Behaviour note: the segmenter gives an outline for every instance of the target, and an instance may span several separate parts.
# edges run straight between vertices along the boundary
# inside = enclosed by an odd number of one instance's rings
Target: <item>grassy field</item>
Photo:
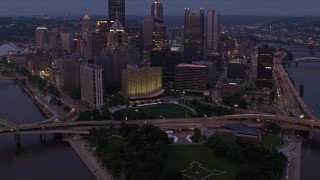
[[[179,118],[192,117],[193,113],[187,108],[176,104],[163,103],[161,104],[143,107],[129,108],[121,110],[119,111],[124,114],[128,117],[133,117],[136,112],[136,110],[137,108],[139,113],[143,112],[156,118]],[[117,113],[119,113],[118,110]]]
[[[282,142],[283,141],[274,135],[264,134],[262,136],[261,145],[267,148],[277,147],[281,145]]]
[[[205,177],[206,180],[227,180],[234,179],[237,172],[242,165],[231,163],[226,159],[222,157],[217,156],[212,152],[204,145],[174,145],[169,147],[168,157],[166,160],[167,165],[178,169],[184,172],[181,172],[188,176],[192,177],[196,179],[202,179]],[[184,177],[185,180],[192,179],[185,176]],[[194,166],[190,167],[190,164],[195,161],[192,165]],[[197,164],[200,163],[201,165]]]

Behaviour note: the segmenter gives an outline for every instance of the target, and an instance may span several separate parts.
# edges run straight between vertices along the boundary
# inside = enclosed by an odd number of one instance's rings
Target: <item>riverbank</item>
[[[96,157],[92,151],[91,152],[89,148],[86,148],[86,145],[84,141],[80,140],[80,136],[75,136],[69,140],[68,141],[70,145],[80,158],[86,165],[87,167],[91,172],[97,180],[111,180],[113,179],[109,173],[97,162]]]
[[[280,147],[279,150],[280,151],[284,153],[287,156],[288,160],[287,166],[286,168],[282,179],[285,180],[300,180],[301,162],[301,154],[302,142],[301,138],[296,138],[296,137],[292,135],[293,136],[284,137],[284,146]]]

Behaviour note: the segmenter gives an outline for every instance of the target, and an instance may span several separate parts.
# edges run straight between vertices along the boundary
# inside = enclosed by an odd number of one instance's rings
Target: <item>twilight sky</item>
[[[190,7],[191,10],[197,10],[201,7],[208,9],[214,9],[219,13],[223,15],[264,15],[305,16],[307,15],[320,16],[320,0],[161,0],[164,5],[164,15],[182,15],[185,6]],[[69,13],[76,14],[82,14],[86,13],[91,14],[107,15],[108,0],[0,0],[0,15],[42,15],[47,13],[50,15],[65,15]],[[126,14],[131,15],[146,15],[150,13],[150,7],[153,1],[154,0],[126,0]]]

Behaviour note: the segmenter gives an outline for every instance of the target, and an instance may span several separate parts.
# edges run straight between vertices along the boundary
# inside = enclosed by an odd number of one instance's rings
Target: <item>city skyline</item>
[[[224,1],[220,0],[173,0],[161,0],[164,7],[164,15],[183,15],[183,11],[184,7],[190,7],[191,10],[197,10],[201,7],[205,7],[206,10],[215,9],[220,15],[258,15],[291,16],[320,16],[320,11],[317,10],[320,5],[320,2],[313,0],[302,1],[292,0],[273,1],[257,0],[239,0],[241,1],[228,0]],[[68,0],[64,1],[60,0],[29,0],[27,5],[25,0],[4,0],[1,5],[0,10],[0,15],[41,15],[45,14],[52,15],[82,14],[88,13],[94,15],[108,15],[108,0],[93,0],[89,1],[81,0]],[[126,15],[150,15],[150,8],[153,0],[126,0]],[[23,3],[23,6],[19,5]]]

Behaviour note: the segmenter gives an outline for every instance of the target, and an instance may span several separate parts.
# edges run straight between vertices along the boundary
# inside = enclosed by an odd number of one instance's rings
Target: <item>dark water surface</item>
[[[47,141],[45,144],[41,144],[39,135],[21,135],[22,149],[18,152],[15,145],[15,139],[14,135],[0,135],[0,180],[7,180],[58,180],[62,179],[69,180],[90,180],[95,179],[85,165],[73,150],[66,142],[55,140],[54,135],[47,135]],[[4,119],[17,124],[21,124],[38,122],[45,119],[42,114],[29,97],[15,84],[11,81],[0,81],[0,119]]]

